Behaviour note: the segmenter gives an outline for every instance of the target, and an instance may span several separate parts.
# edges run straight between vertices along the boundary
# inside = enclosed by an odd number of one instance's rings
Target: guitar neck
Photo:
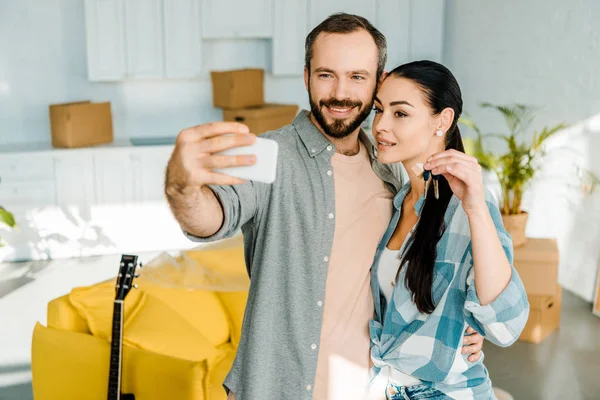
[[[109,380],[108,391],[108,400],[120,400],[121,386],[122,347],[123,317],[123,300],[115,300],[114,303],[112,327],[111,353],[110,358]]]

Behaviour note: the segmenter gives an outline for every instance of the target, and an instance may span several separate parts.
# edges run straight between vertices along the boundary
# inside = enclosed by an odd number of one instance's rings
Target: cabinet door
[[[127,76],[135,78],[159,78],[163,76],[164,66],[162,19],[162,0],[125,0],[126,53],[127,55]]]
[[[144,149],[137,152],[132,155],[133,164],[134,192],[134,201],[139,202],[165,202],[164,186],[166,167],[173,148],[169,146],[162,146],[151,149]]]
[[[410,13],[410,60],[416,60],[427,59],[432,61],[441,62],[443,54],[443,44],[445,4],[445,0],[431,0],[427,1],[411,0]]]
[[[272,37],[273,31],[273,0],[202,0],[202,32],[203,38],[268,38]]]
[[[386,70],[389,71],[395,67],[404,63],[410,59],[410,50],[409,45],[411,21],[410,20],[410,8],[411,0],[378,0],[377,17],[375,23],[377,28],[386,36],[387,42],[387,59]]]
[[[274,12],[273,53],[273,75],[302,75],[304,67],[304,47],[305,39],[308,33],[308,0],[289,0],[286,2],[275,2],[274,7]]]
[[[87,50],[88,76],[91,81],[104,81],[119,80],[125,77],[126,72],[125,55],[125,47],[123,17],[123,5],[122,0],[85,0],[85,7],[86,34]]]
[[[131,153],[127,151],[118,150],[113,152],[105,151],[94,155],[94,176],[95,204],[102,204],[121,205],[133,202],[134,198],[134,183],[133,178]]]
[[[164,0],[164,21],[166,69],[166,74],[167,78],[191,78],[199,76],[201,71],[201,61],[200,0]]]
[[[339,12],[354,14],[367,18],[371,23],[375,24],[377,1],[375,0],[346,0],[342,2],[338,0],[310,0],[309,9],[309,30],[311,30],[325,19],[332,14]]]
[[[68,154],[56,156],[55,161],[55,173],[56,201],[59,206],[72,206],[83,207],[87,209],[95,202],[93,159],[89,153],[82,153],[73,155]]]

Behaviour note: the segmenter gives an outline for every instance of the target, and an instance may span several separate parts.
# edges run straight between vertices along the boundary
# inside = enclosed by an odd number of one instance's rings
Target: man
[[[391,170],[376,161],[372,144],[359,127],[371,111],[374,95],[386,61],[386,40],[365,18],[337,13],[321,23],[307,36],[304,78],[312,111],[302,111],[290,125],[261,136],[279,142],[278,179],[271,185],[243,181],[225,175],[213,173],[212,169],[254,164],[252,156],[227,157],[213,154],[226,149],[252,143],[254,138],[243,125],[232,123],[211,123],[181,131],[167,171],[166,194],[174,215],[188,236],[196,241],[212,241],[231,236],[241,228],[244,235],[246,264],[251,281],[241,340],[233,367],[223,385],[240,399],[361,399],[368,379],[369,349],[368,321],[373,317],[373,301],[369,284],[370,269],[376,248],[392,216],[392,199],[402,184]],[[464,338],[475,345],[470,350],[478,358],[482,339],[478,334]]]

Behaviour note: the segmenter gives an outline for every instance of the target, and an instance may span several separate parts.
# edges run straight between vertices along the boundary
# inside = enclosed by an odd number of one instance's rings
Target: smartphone
[[[228,168],[214,169],[213,171],[227,175],[243,179],[270,184],[274,182],[276,178],[277,163],[278,155],[278,143],[274,140],[257,137],[255,143],[251,145],[233,148],[214,154],[229,155],[256,155],[256,164],[251,166],[234,167]]]

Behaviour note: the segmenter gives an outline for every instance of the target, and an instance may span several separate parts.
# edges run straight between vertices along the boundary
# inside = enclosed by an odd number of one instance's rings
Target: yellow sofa
[[[219,282],[235,281],[234,291],[227,291],[227,287],[217,287],[218,291],[211,291],[207,285],[194,285],[187,281],[187,289],[178,284],[167,285],[152,278],[152,272],[160,271],[160,265],[152,265],[150,272],[137,280],[139,290],[132,290],[125,300],[123,344],[122,393],[134,393],[136,400],[170,399],[187,400],[214,400],[227,399],[222,384],[233,362],[239,340],[249,281],[245,269],[241,238],[235,238],[215,246],[182,253],[184,259],[201,265],[204,271],[210,271],[211,283],[215,282],[215,277],[224,276]],[[108,379],[114,280],[87,287],[75,288],[73,292],[49,302],[47,326],[38,323],[33,331],[32,354],[32,379],[34,398],[38,400],[63,399],[106,399]],[[247,290],[240,290],[240,282],[245,282]]]

